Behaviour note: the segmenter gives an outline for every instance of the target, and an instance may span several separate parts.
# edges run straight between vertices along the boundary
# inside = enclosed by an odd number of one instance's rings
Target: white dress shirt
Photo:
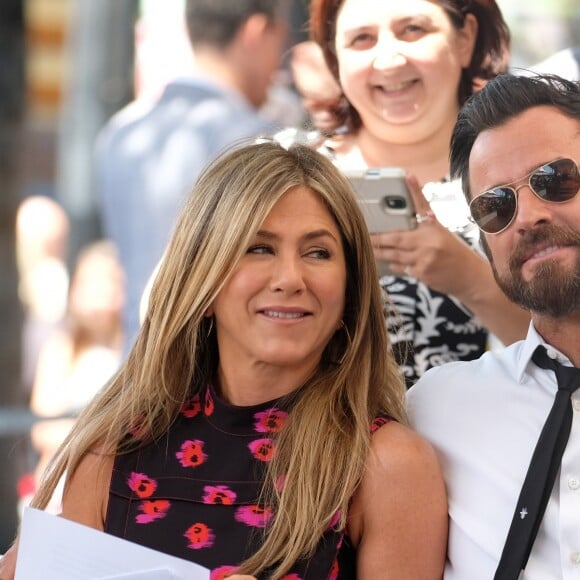
[[[540,369],[530,359],[538,344],[545,344],[549,355],[566,365],[572,364],[564,355],[545,343],[531,324],[527,338],[499,351],[489,351],[476,361],[449,363],[431,370],[408,392],[407,404],[411,425],[435,446],[447,485],[450,522],[448,560],[445,573],[445,580],[492,580],[499,561],[516,504],[537,440],[553,402],[557,386],[554,372]],[[522,580],[580,580],[580,389],[572,395],[573,419],[570,437],[550,499]]]

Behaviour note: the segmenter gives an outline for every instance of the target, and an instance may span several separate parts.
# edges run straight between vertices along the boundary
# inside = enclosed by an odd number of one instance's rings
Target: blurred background
[[[136,98],[146,101],[157,97],[167,81],[190,70],[194,60],[183,24],[183,0],[1,0],[0,13],[0,321],[0,554],[8,548],[17,529],[19,509],[34,490],[37,464],[45,450],[41,446],[61,424],[35,420],[41,415],[56,415],[66,423],[80,401],[61,401],[48,387],[41,398],[31,396],[39,365],[46,384],[59,384],[63,366],[74,367],[76,381],[93,375],[93,369],[113,369],[118,362],[119,326],[118,317],[123,299],[123,273],[119,271],[114,249],[97,242],[103,235],[94,191],[93,156],[96,135],[111,115]],[[498,0],[513,34],[512,66],[527,68],[565,48],[580,45],[580,0]],[[288,47],[306,38],[307,0],[293,0],[288,18],[290,31]],[[74,332],[66,336],[58,332],[65,313],[75,320]],[[283,61],[279,82],[293,89]],[[41,355],[41,345],[51,336],[49,353]],[[94,329],[93,320],[108,321]],[[98,346],[83,357],[87,346]]]

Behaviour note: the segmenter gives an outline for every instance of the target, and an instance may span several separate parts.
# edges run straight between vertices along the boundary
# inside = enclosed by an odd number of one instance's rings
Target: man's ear
[[[261,13],[256,13],[249,16],[240,28],[237,34],[237,39],[243,46],[250,47],[262,46],[261,45],[265,34],[272,23],[266,15]]]

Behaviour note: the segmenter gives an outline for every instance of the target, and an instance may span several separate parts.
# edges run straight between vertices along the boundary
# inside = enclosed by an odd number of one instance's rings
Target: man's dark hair
[[[461,110],[452,135],[450,154],[450,166],[452,178],[461,178],[463,191],[469,202],[471,198],[469,179],[469,159],[473,145],[481,132],[499,127],[530,108],[545,105],[555,107],[562,113],[574,119],[580,120],[580,82],[567,80],[554,75],[540,74],[529,76],[518,76],[506,74],[493,79],[479,92],[470,97]]]
[[[248,18],[255,14],[265,14],[271,21],[280,16],[283,0],[186,0],[186,22],[189,35],[192,44],[206,44],[221,48],[225,48],[234,38],[239,29]]]

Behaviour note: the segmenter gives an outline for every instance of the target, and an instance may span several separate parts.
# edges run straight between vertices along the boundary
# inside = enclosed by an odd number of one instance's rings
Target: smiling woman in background
[[[525,336],[529,315],[507,301],[495,283],[489,263],[475,250],[479,234],[470,222],[459,182],[449,181],[449,140],[460,107],[485,81],[507,70],[509,34],[496,1],[450,0],[386,0],[311,0],[311,35],[323,49],[328,66],[340,83],[349,105],[346,120],[348,132],[327,140],[323,151],[343,170],[378,168],[392,166],[403,167],[411,177],[408,181],[420,221],[414,230],[373,236],[376,258],[388,260],[395,275],[382,278],[380,282],[391,298],[398,315],[387,316],[390,335],[409,386],[429,368],[453,360],[477,359],[486,349],[490,332],[507,344]]]
[[[276,579],[391,579],[439,580],[444,566],[447,531],[446,497],[433,449],[404,425],[402,381],[388,344],[373,253],[364,220],[348,182],[326,157],[299,144],[287,151],[276,143],[262,143],[237,149],[210,166],[193,189],[153,285],[148,310],[134,349],[118,375],[81,415],[32,504],[43,509],[61,477],[67,472],[62,516],[208,567],[213,580],[237,573]],[[15,549],[0,569],[1,578],[9,578]]]

